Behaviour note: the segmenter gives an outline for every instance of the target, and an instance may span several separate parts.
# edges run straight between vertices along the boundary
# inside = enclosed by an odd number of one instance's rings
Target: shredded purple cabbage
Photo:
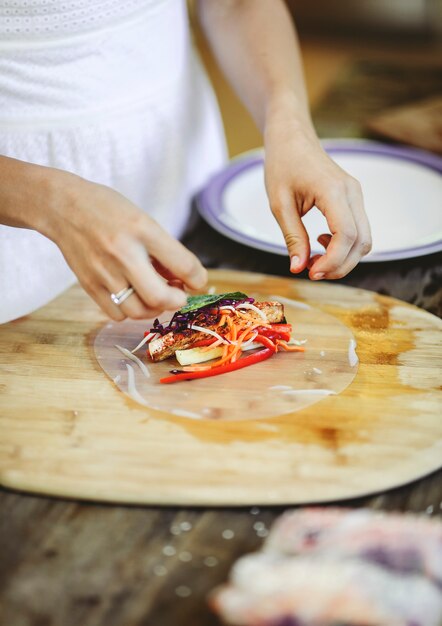
[[[153,326],[149,332],[154,333],[158,333],[162,336],[172,331],[187,334],[193,332],[188,327],[191,322],[201,326],[212,326],[217,324],[220,320],[221,315],[219,309],[224,306],[232,306],[236,307],[243,303],[248,303],[252,304],[255,298],[249,298],[237,301],[229,299],[224,299],[219,301],[214,304],[186,313],[180,313],[178,310],[167,325],[160,323],[159,318],[155,319]]]

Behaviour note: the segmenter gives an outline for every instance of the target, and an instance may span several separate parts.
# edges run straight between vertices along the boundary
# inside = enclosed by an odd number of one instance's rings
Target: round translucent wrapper
[[[252,366],[223,375],[165,385],[158,381],[169,374],[170,370],[180,367],[174,357],[154,364],[146,355],[145,345],[136,354],[145,367],[129,359],[115,346],[118,345],[130,351],[142,340],[145,331],[151,328],[152,320],[128,320],[118,323],[108,323],[97,334],[94,346],[96,357],[101,367],[121,391],[143,406],[180,416],[195,419],[239,420],[265,418],[294,412],[320,401],[326,396],[338,394],[347,388],[355,377],[358,367],[355,339],[351,331],[336,318],[304,303],[287,299],[277,295],[267,296],[251,294],[257,300],[278,300],[284,304],[287,321],[293,325],[292,337],[303,344],[306,352],[278,352],[272,358]],[[171,315],[166,313],[160,321],[170,319]]]

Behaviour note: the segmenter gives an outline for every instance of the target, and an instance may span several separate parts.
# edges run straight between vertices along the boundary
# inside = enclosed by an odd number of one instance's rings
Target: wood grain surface
[[[3,390],[0,429],[0,481],[4,486],[32,492],[114,502],[208,505],[282,504],[325,501],[354,497],[400,485],[438,469],[442,458],[442,422],[440,418],[440,320],[410,305],[365,291],[326,283],[321,284],[233,271],[212,271],[210,281],[219,292],[240,290],[274,294],[303,301],[336,316],[352,329],[358,343],[360,366],[355,380],[345,391],[295,413],[267,419],[230,422],[190,419],[144,408],[123,394],[102,374],[90,345],[103,317],[79,287],[74,287],[37,313],[0,328],[0,350],[8,357],[2,375]]]

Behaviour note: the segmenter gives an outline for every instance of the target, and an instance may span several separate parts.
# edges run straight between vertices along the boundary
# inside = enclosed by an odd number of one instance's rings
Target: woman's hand
[[[288,115],[275,113],[265,129],[265,170],[266,186],[271,209],[282,230],[290,258],[290,270],[296,274],[309,267],[309,278],[315,280],[341,278],[350,272],[371,248],[370,228],[364,208],[360,184],[332,161],[322,148],[312,128],[305,122],[302,126]],[[315,205],[326,218],[331,234],[325,233],[317,239],[326,250],[325,255],[315,255],[311,259],[309,238],[301,218]]]
[[[272,210],[283,231],[291,260],[291,269],[295,274],[310,266],[310,278],[338,278],[347,274],[371,248],[370,228],[364,211],[360,184],[332,162],[321,147],[312,125],[304,82],[300,51],[294,26],[284,0],[199,0],[198,5],[200,19],[211,46],[225,73],[263,132],[266,152],[266,186]],[[332,235],[326,234],[320,237],[320,242],[326,249],[326,255],[310,259],[309,240],[301,219],[315,204],[325,216]]]
[[[56,183],[49,183],[51,203],[52,207],[41,231],[58,245],[69,265],[86,291],[113,320],[154,317],[166,309],[177,310],[187,302],[183,287],[195,290],[202,289],[207,281],[207,272],[193,254],[161,228],[155,221],[141,211],[123,196],[107,187],[95,184],[68,173],[52,170]],[[113,304],[110,295],[130,286],[136,291],[119,306]]]

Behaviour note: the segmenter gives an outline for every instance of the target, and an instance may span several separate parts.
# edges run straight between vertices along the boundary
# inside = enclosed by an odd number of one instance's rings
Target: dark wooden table
[[[206,597],[212,588],[226,580],[230,566],[240,555],[258,548],[268,527],[284,508],[238,509],[184,509],[153,507],[135,507],[93,504],[0,491],[0,626],[215,626],[219,623],[207,607]],[[341,282],[397,297],[437,314],[442,315],[442,254],[386,264],[362,264]],[[234,268],[289,276],[287,259],[250,249],[225,239],[197,218],[184,242],[200,256],[208,267]],[[355,507],[367,506],[375,509],[422,512],[431,515],[442,515],[442,470],[410,485],[371,497],[340,504]],[[331,118],[329,110],[325,107],[323,117]]]

